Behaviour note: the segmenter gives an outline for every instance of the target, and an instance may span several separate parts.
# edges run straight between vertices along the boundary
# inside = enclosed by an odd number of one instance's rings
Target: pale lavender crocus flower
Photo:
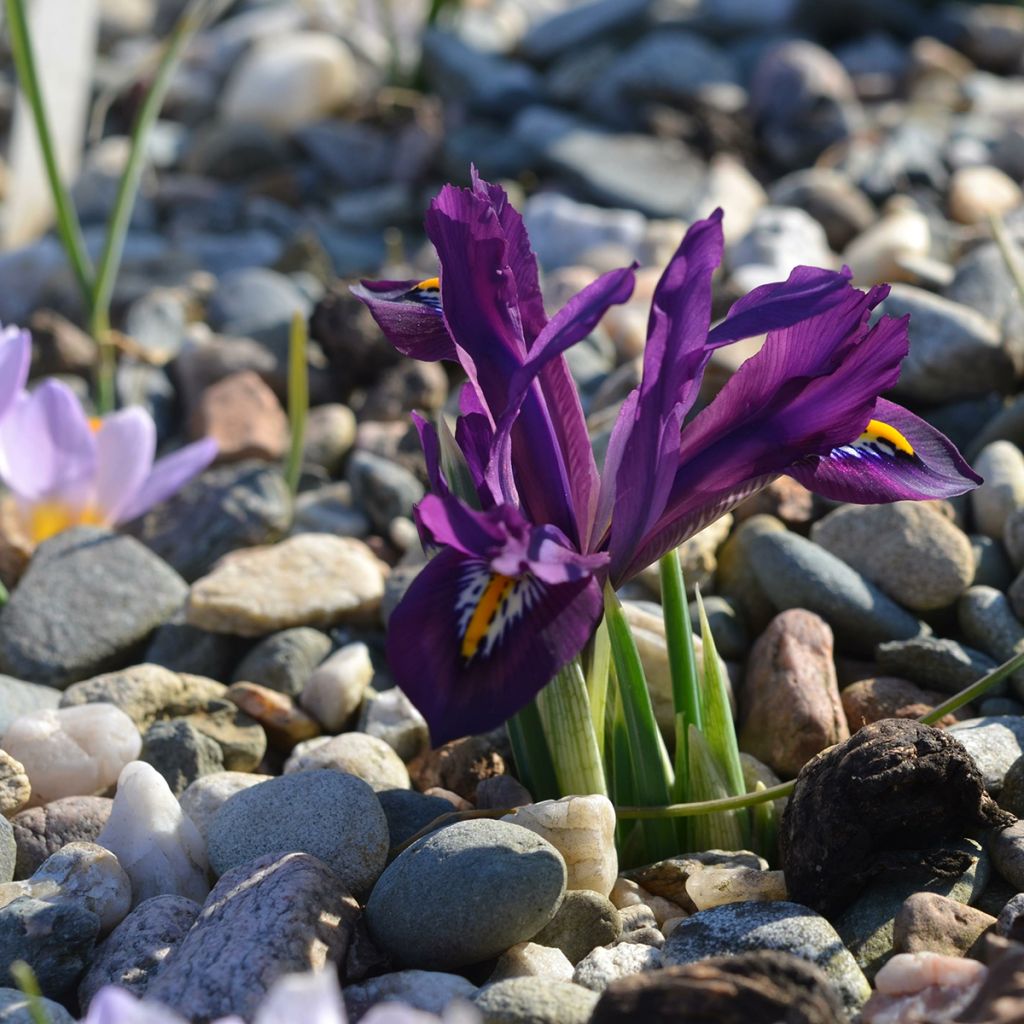
[[[9,412],[24,387],[28,375],[31,356],[31,339],[28,331],[12,326],[0,328],[0,421]]]
[[[338,979],[332,970],[314,972],[285,975],[276,980],[255,1013],[253,1024],[348,1024]],[[160,1004],[140,1000],[125,990],[112,986],[104,986],[90,1002],[88,1013],[82,1024],[188,1024],[178,1014]],[[388,1002],[375,1005],[362,1019],[367,1024],[479,1024],[479,1014],[468,1004],[455,1002],[440,1017],[397,1003]],[[243,1024],[242,1019],[234,1015],[217,1019],[213,1024]]]
[[[0,478],[13,495],[21,526],[30,540],[36,544],[76,524],[113,526],[127,522],[176,492],[211,463],[219,450],[212,439],[198,440],[155,462],[156,429],[150,414],[135,406],[98,418],[88,418],[75,394],[59,380],[47,379],[30,393],[18,387],[6,415],[0,419]],[[8,382],[4,372],[5,345],[0,346],[0,398]]]

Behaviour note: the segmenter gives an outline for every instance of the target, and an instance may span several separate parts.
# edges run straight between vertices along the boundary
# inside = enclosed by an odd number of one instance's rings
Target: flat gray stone
[[[957,604],[958,622],[967,639],[999,663],[1009,660],[1024,650],[1024,625],[1017,619],[1009,602],[1003,593],[991,586],[971,586],[960,598]],[[1018,697],[1024,696],[1024,671],[1019,671],[1010,678],[1011,687]]]
[[[95,527],[74,527],[41,544],[19,584],[0,613],[0,669],[12,675],[63,688],[76,681],[126,664],[139,652],[154,629],[183,605],[188,589],[179,575],[134,538]]]
[[[258,857],[296,851],[311,854],[324,861],[348,892],[361,896],[368,892],[384,869],[390,843],[386,816],[371,788],[355,776],[332,770],[313,770],[278,777],[230,796],[213,818],[208,827],[208,852],[212,869],[219,876]]]
[[[771,949],[791,953],[814,964],[821,969],[836,987],[848,1012],[854,1015],[870,994],[870,987],[863,973],[833,927],[824,917],[801,905],[786,901],[771,902],[744,902],[726,905],[698,912],[680,923],[667,939],[663,951],[665,966],[690,963],[710,957],[760,949]]]
[[[565,893],[566,869],[563,859],[551,844],[526,828],[505,822],[480,819],[459,822],[426,836],[401,853],[381,875],[366,906],[366,920],[375,942],[401,965],[436,970],[454,969],[498,955],[516,943],[529,940],[552,918]]]
[[[176,951],[147,988],[147,998],[169,1006],[187,1018],[209,1020],[235,1013],[249,1021],[275,980],[285,974],[315,970],[344,962],[358,908],[337,876],[319,859],[304,853],[264,856],[225,873],[211,892],[200,915]]]
[[[1012,765],[1024,752],[1024,717],[1015,715],[1003,715],[969,719],[955,723],[948,731],[962,744],[974,760],[982,774],[986,788],[992,795],[998,795],[1007,773]]]
[[[574,983],[540,976],[532,977],[527,976],[500,981],[484,986],[472,1001],[482,1016],[482,1024],[587,1024],[599,998],[599,994]]]
[[[350,1024],[355,1024],[374,1005],[381,1002],[399,1002],[428,1013],[441,1014],[452,1001],[457,999],[471,1001],[478,988],[461,975],[440,972],[419,970],[405,970],[383,974],[363,982],[345,985],[343,992],[346,1010]]]
[[[986,654],[950,639],[931,636],[922,636],[904,640],[879,644],[875,653],[875,659],[882,675],[907,679],[928,689],[954,695],[996,668],[998,663]],[[1006,684],[999,684],[989,693],[1005,693]]]
[[[184,897],[165,893],[139,903],[96,948],[87,971],[78,987],[78,997],[84,1011],[103,985],[116,985],[141,998],[149,984],[183,940],[202,909],[200,905]]]
[[[239,663],[233,672],[233,681],[252,682],[295,697],[299,695],[315,669],[332,650],[332,640],[327,634],[311,627],[295,627],[271,634],[256,644]]]
[[[36,1024],[31,1012],[28,996],[16,988],[0,988],[0,1024]],[[48,1024],[75,1024],[74,1019],[64,1007],[55,1001],[43,998],[41,1002]]]

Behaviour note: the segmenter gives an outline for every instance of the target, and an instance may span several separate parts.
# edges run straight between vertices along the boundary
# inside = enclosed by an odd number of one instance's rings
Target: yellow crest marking
[[[430,290],[439,290],[440,286],[439,277],[432,277],[419,282],[413,287],[417,290],[423,291]]]
[[[895,449],[911,456],[915,455],[915,450],[903,434],[890,425],[882,421],[873,419],[869,421],[865,430],[857,440],[864,443],[880,440],[885,442]]]
[[[478,600],[467,625],[462,639],[461,650],[462,657],[467,660],[471,659],[476,653],[502,603],[507,597],[515,583],[515,578],[493,573],[490,579]]]

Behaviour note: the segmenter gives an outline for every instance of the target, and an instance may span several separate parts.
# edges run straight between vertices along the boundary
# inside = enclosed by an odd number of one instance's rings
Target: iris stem
[[[290,448],[285,467],[286,482],[293,497],[297,494],[302,470],[303,453],[309,405],[308,344],[307,322],[301,312],[296,311],[292,317],[289,339],[288,387],[288,414],[290,429]]]
[[[579,658],[568,663],[538,695],[537,704],[561,795],[607,795],[607,787],[601,755],[594,728],[587,688]]]
[[[12,54],[20,86],[29,105],[55,210],[57,230],[86,306],[91,309],[94,283],[92,266],[86,249],[79,219],[69,192],[61,178],[47,112],[36,67],[23,0],[4,0],[9,24]]]

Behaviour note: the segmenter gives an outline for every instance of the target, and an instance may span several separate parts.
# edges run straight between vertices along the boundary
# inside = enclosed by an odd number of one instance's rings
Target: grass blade
[[[691,724],[688,737],[690,792],[699,800],[717,800],[730,796],[729,783],[725,777],[718,759],[703,734]],[[746,845],[746,829],[742,810],[731,810],[695,817],[691,822],[691,840],[695,850],[701,851],[710,849],[733,850],[743,849]]]
[[[605,616],[608,628],[612,656],[628,741],[628,751],[637,801],[642,804],[661,805],[669,802],[672,779],[668,759],[656,722],[644,672],[635,643],[614,590],[608,584],[605,589]],[[652,820],[644,822],[644,854],[652,860],[673,855],[679,848],[675,830],[671,822]]]
[[[475,510],[480,508],[480,502],[475,483],[464,454],[458,444],[442,412],[436,419],[436,427],[439,444],[441,473],[451,492]]]
[[[305,438],[309,407],[308,340],[308,326],[305,318],[301,312],[296,311],[293,315],[289,335],[288,380],[288,414],[290,429],[290,447],[285,466],[285,479],[293,497],[297,494],[302,469]]]
[[[86,249],[78,216],[69,192],[61,178],[49,121],[37,71],[23,0],[5,0],[5,8],[8,20],[12,54],[20,85],[30,108],[54,205],[57,231],[88,310],[92,308],[94,284],[93,268]]]
[[[600,755],[604,758],[608,715],[607,701],[611,666],[611,652],[607,626],[603,617],[593,636],[584,651],[584,671],[590,703],[594,734],[597,742]]]
[[[507,721],[507,728],[519,779],[535,800],[554,799],[560,795],[553,762],[545,740],[543,725],[536,701],[532,701]]]

